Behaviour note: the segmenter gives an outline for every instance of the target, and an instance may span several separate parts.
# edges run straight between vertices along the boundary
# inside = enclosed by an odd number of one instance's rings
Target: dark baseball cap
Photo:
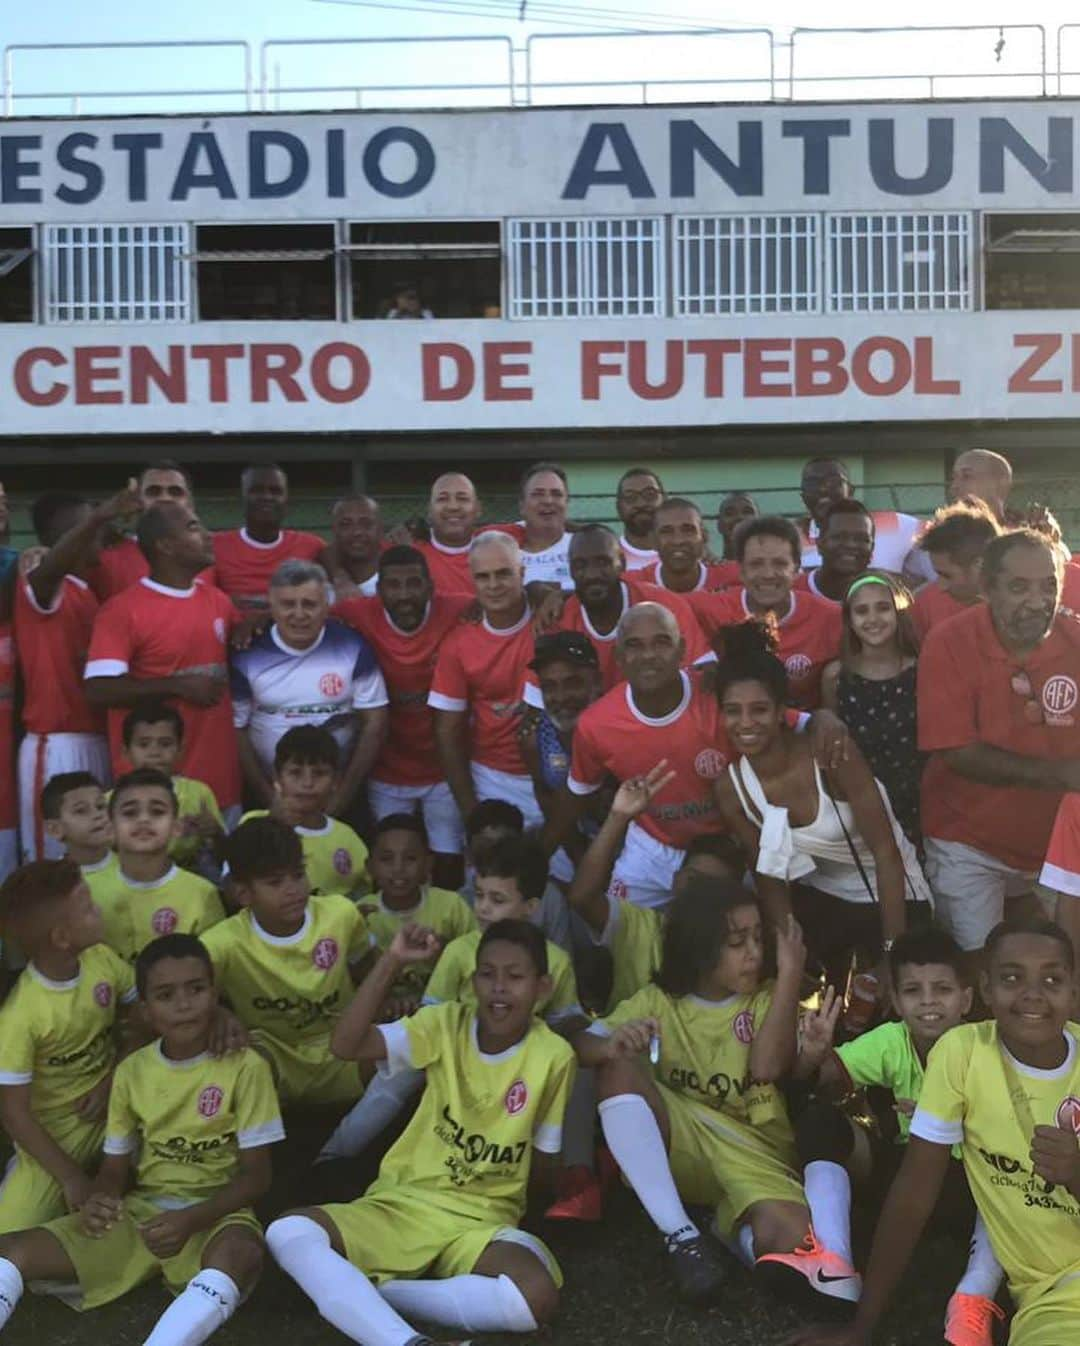
[[[561,661],[592,669],[599,670],[599,658],[591,641],[580,632],[560,631],[555,633],[538,637],[535,644],[535,655],[528,667],[536,672],[552,662]]]

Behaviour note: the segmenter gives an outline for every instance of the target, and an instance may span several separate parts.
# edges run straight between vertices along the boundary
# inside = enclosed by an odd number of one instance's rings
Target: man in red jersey
[[[105,537],[96,562],[87,572],[86,579],[97,598],[102,603],[149,574],[146,561],[133,534],[113,531]],[[183,467],[174,460],[164,459],[148,465],[139,472],[136,506],[128,515],[127,527],[139,512],[160,503],[171,502],[191,509],[195,509],[191,479]],[[116,524],[124,524],[125,520],[117,519]]]
[[[649,468],[632,467],[621,476],[616,488],[616,512],[623,526],[623,532],[619,540],[626,568],[629,573],[656,565],[658,554],[654,530],[657,509],[665,500],[665,491],[659,476]]]
[[[282,528],[288,504],[288,481],[285,473],[277,464],[267,463],[246,467],[241,478],[245,523],[240,529],[215,533],[213,541],[216,583],[241,610],[267,610],[270,577],[283,560],[294,558],[321,562],[325,547],[323,540],[314,534]]]
[[[390,733],[368,779],[368,800],[375,819],[398,813],[410,813],[419,805],[434,855],[433,883],[441,887],[457,889],[463,880],[463,827],[457,805],[438,760],[434,728],[435,713],[428,704],[438,652],[473,600],[467,594],[436,594],[425,559],[417,548],[393,545],[380,557],[376,598],[347,597],[335,605],[332,613],[358,631],[372,646],[386,682],[390,703]]]
[[[728,562],[706,561],[708,537],[700,509],[690,500],[671,496],[657,507],[655,518],[655,534],[658,551],[658,560],[641,571],[637,578],[667,591],[683,594],[718,590],[738,581],[738,566]]]
[[[131,768],[122,755],[121,727],[125,711],[142,697],[175,698],[184,721],[183,750],[177,772],[204,781],[213,791],[223,812],[237,816],[240,803],[240,769],[227,676],[227,645],[230,631],[240,616],[222,591],[195,579],[213,560],[211,537],[198,518],[186,507],[170,503],[152,507],[139,519],[138,538],[151,574],[107,602],[95,620],[85,672],[87,699],[92,706],[107,707],[114,773]]]
[[[481,507],[475,487],[469,477],[459,473],[446,473],[438,477],[432,485],[428,510],[430,538],[413,544],[425,559],[436,594],[474,593],[468,558],[470,545],[480,518]]]
[[[332,541],[325,549],[321,562],[338,597],[374,597],[376,590],[379,558],[384,546],[384,527],[378,502],[366,494],[355,494],[337,500],[331,510]]]
[[[441,767],[464,819],[482,798],[501,798],[519,807],[528,825],[539,825],[543,819],[518,742],[517,734],[528,665],[534,654],[531,612],[525,595],[522,556],[517,543],[505,533],[490,529],[475,536],[470,549],[470,568],[483,616],[480,622],[464,624],[448,634],[439,651],[428,702],[435,711],[435,736]]]
[[[565,601],[554,629],[578,632],[588,637],[598,655],[603,690],[607,690],[621,679],[616,659],[616,640],[618,624],[624,612],[634,604],[644,601],[656,602],[672,612],[680,629],[687,662],[692,663],[708,656],[710,651],[694,613],[685,598],[624,575],[623,553],[616,535],[603,524],[589,524],[573,533],[569,550],[569,566],[576,591]],[[535,675],[531,675],[527,695],[529,704],[539,707]]]
[[[873,516],[859,500],[847,498],[833,502],[823,511],[818,539],[818,547],[821,559],[821,566],[811,571],[801,571],[796,578],[794,588],[799,591],[807,591],[838,606],[842,604],[852,581],[870,566],[875,544],[875,525]]]
[[[984,502],[973,497],[937,510],[930,523],[920,537],[916,546],[929,557],[937,579],[920,588],[914,599],[912,617],[920,643],[934,626],[982,601],[981,574],[983,556],[989,543],[1003,532],[1000,524]]]
[[[15,624],[17,653],[24,690],[23,722],[27,731],[19,749],[18,765],[21,849],[24,861],[58,857],[64,852],[57,841],[46,835],[40,809],[41,789],[54,774],[88,771],[104,786],[111,777],[104,711],[87,702],[83,680],[86,657],[100,603],[83,577],[96,559],[102,535],[113,520],[127,516],[138,508],[138,485],[133,479],[126,489],[96,508],[80,496],[59,492],[43,494],[32,506],[32,521],[40,544],[49,550],[34,567],[19,577],[15,595]]]
[[[983,585],[987,600],[932,628],[921,651],[918,669],[919,748],[932,754],[922,780],[922,812],[927,874],[937,901],[936,915],[966,951],[980,951],[990,930],[1019,899],[1029,899],[1046,852],[1061,792],[1080,788],[1080,618],[1060,609],[1062,558],[1050,540],[1026,528],[991,541],[983,556]]]
[[[790,521],[778,516],[762,516],[745,522],[736,533],[735,547],[744,587],[716,593],[697,593],[686,596],[710,641],[722,628],[772,613],[778,622],[779,656],[786,666],[793,705],[803,709],[812,710],[820,704],[821,678],[825,666],[839,654],[842,629],[841,608],[808,592],[792,592],[798,571],[800,548],[798,532]]]

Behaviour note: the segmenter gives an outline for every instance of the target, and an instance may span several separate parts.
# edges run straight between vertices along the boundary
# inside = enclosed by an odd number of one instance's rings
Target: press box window
[[[594,316],[618,317],[662,315],[664,311],[665,275],[662,219],[656,217],[553,219],[516,219],[509,221],[510,317],[519,319]]]
[[[98,322],[179,322],[190,318],[188,249],[188,226],[181,224],[97,224],[93,225],[48,225],[44,230],[46,321],[61,323]]]
[[[502,260],[500,225],[496,222],[357,222],[350,224],[348,250],[354,319],[388,318],[402,293],[413,292],[417,308],[435,318],[476,318],[501,316]]]
[[[985,304],[988,309],[1080,309],[1080,212],[1041,214],[989,214],[984,216]]]
[[[205,225],[195,228],[197,248],[192,257],[196,267],[199,319],[204,320],[332,320],[337,317],[334,225],[328,224],[267,224]]]
[[[0,228],[0,323],[28,323],[34,321],[34,289],[33,234],[29,228]]]
[[[826,216],[826,292],[829,312],[875,311],[879,312],[961,310],[971,308],[971,214],[951,211],[947,213],[901,213],[839,214]]]
[[[819,217],[814,214],[797,215],[687,216],[674,219],[675,311],[678,316],[811,312],[819,310]]]

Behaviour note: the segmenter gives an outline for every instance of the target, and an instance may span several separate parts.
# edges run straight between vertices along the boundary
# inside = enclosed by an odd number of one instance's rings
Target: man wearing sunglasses
[[[926,869],[937,903],[937,916],[967,952],[980,951],[990,930],[1006,914],[1024,914],[1023,904],[1034,905],[1034,881],[1045,855],[1061,793],[1080,787],[1080,619],[1061,606],[1062,559],[1048,538],[1023,528],[992,540],[984,554],[982,580],[987,600],[931,629],[921,650],[918,679],[919,747],[932,754],[922,784],[922,821],[926,844]]]

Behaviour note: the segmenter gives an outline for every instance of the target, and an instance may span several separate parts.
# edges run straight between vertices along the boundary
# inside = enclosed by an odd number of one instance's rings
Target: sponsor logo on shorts
[[[102,1008],[108,1008],[112,1002],[113,993],[111,985],[107,982],[102,981],[96,984],[93,989],[93,998],[96,1004]]]
[[[223,1090],[217,1085],[208,1085],[201,1091],[197,1103],[197,1110],[200,1116],[208,1119],[213,1117],[219,1112],[224,1100]]]
[[[349,875],[352,871],[352,859],[347,849],[343,848],[339,848],[335,850],[333,857],[333,864],[337,873],[344,876]]]
[[[708,779],[714,779],[720,776],[726,768],[727,763],[724,754],[713,748],[705,748],[696,755],[694,762],[694,769],[699,776]]]
[[[796,653],[787,657],[784,661],[784,667],[789,677],[796,680],[809,676],[813,668],[813,663],[809,656],[801,653]]]
[[[153,914],[151,920],[151,927],[156,935],[165,935],[174,932],[179,922],[179,916],[175,909],[167,906],[156,910]]]
[[[1056,1123],[1059,1128],[1066,1130],[1071,1129],[1080,1137],[1080,1098],[1070,1095],[1063,1100],[1056,1111]]]
[[[1076,681],[1068,675],[1055,675],[1047,680],[1042,689],[1041,698],[1047,724],[1071,726],[1074,722],[1072,714],[1078,703],[1078,690]]]
[[[509,1088],[504,1100],[507,1113],[512,1116],[517,1115],[526,1107],[528,1099],[528,1092],[525,1082],[519,1078]]]
[[[338,960],[339,954],[339,944],[333,937],[324,937],[317,942],[313,949],[312,958],[314,966],[324,971],[332,968]]]
[[[319,688],[321,693],[326,696],[339,696],[344,690],[345,685],[344,680],[338,673],[332,671],[324,674],[319,681]]]
[[[748,1045],[752,1042],[754,1034],[754,1017],[752,1011],[744,1010],[737,1015],[733,1021],[732,1028],[733,1034],[737,1041],[744,1045]]]

